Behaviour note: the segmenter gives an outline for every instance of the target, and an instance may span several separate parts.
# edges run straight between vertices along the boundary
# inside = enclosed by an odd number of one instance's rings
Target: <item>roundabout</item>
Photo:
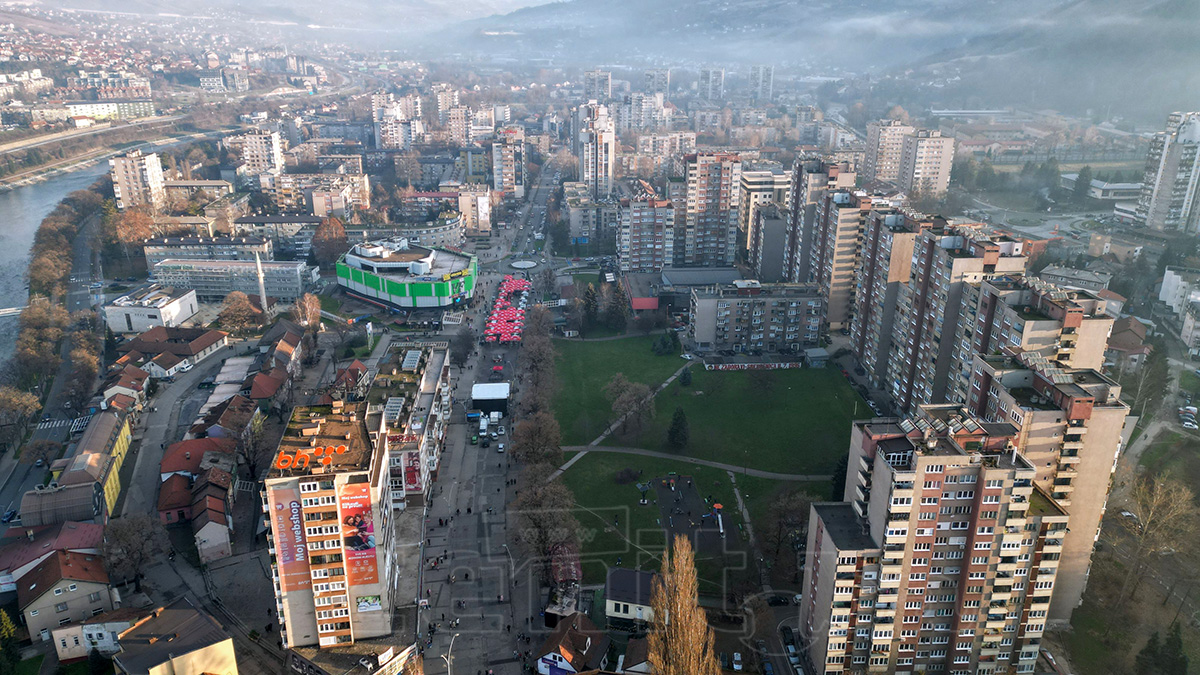
[[[510,267],[520,270],[527,270],[535,267],[539,264],[532,260],[518,260],[510,263]]]

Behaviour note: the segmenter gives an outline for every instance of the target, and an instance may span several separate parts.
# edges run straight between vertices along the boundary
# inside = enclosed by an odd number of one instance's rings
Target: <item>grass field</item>
[[[16,664],[15,675],[37,675],[45,655],[39,655],[32,658],[20,661]]]
[[[598,436],[611,421],[612,415],[611,403],[605,397],[603,389],[615,373],[621,372],[630,380],[656,387],[684,364],[677,356],[656,356],[651,349],[655,336],[640,336],[616,340],[591,342],[556,340],[558,389],[554,397],[554,410],[561,427],[564,445],[579,445],[588,443]]]
[[[684,408],[689,424],[690,444],[679,454],[773,472],[801,474],[831,474],[838,459],[847,452],[851,421],[857,416],[871,415],[869,408],[835,368],[742,372],[705,371],[700,367],[693,367],[693,383],[688,388],[676,383],[656,397],[656,415],[640,433],[628,438],[610,438],[605,444],[624,445],[667,451],[666,434],[676,407]]]
[[[584,584],[603,583],[608,568],[615,565],[620,557],[622,566],[656,570],[660,567],[660,555],[665,543],[665,535],[659,520],[659,511],[653,502],[645,507],[638,504],[641,497],[635,482],[666,476],[672,472],[692,477],[700,493],[726,505],[724,520],[731,541],[744,541],[741,518],[737,511],[732,484],[724,471],[664,459],[602,453],[591,453],[572,466],[561,478],[574,494],[578,508],[575,515],[582,526]],[[701,592],[710,595],[720,593],[722,575],[730,571],[724,561],[697,555],[697,568],[701,578]],[[617,474],[625,468],[642,472],[636,481],[624,484],[617,483]],[[745,571],[736,569],[726,583],[736,581]],[[621,525],[619,531],[610,525],[615,515]]]
[[[1168,470],[1187,485],[1192,486],[1200,485],[1200,443],[1194,437],[1173,431],[1163,431],[1153,439],[1138,461],[1149,472],[1156,475]],[[1196,500],[1200,506],[1200,493],[1197,493]]]

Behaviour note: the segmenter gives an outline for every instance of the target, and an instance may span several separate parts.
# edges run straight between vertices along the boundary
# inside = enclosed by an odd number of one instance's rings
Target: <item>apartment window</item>
[[[88,599],[89,602],[95,602],[100,600],[101,595],[98,591],[93,593],[89,594]]]
[[[72,592],[78,589],[76,584],[70,584],[67,589],[67,590]]]
[[[53,592],[54,595],[57,596],[61,595],[64,592],[62,588],[55,588]]]
[[[55,606],[56,613],[64,612],[68,610],[68,605],[65,603],[57,603]]]

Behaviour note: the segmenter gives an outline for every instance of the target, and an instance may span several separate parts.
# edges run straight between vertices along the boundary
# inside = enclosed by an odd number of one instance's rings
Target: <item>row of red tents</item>
[[[522,337],[525,311],[523,307],[513,306],[512,299],[513,293],[522,293],[532,289],[532,285],[528,280],[506,275],[499,286],[498,296],[492,310],[487,319],[484,335],[485,342],[515,343],[520,341]]]

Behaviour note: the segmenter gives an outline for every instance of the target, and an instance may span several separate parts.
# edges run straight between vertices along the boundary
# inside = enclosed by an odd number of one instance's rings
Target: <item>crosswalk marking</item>
[[[36,428],[40,430],[61,427],[72,423],[72,420],[56,419],[57,420],[52,420],[40,422]]]

